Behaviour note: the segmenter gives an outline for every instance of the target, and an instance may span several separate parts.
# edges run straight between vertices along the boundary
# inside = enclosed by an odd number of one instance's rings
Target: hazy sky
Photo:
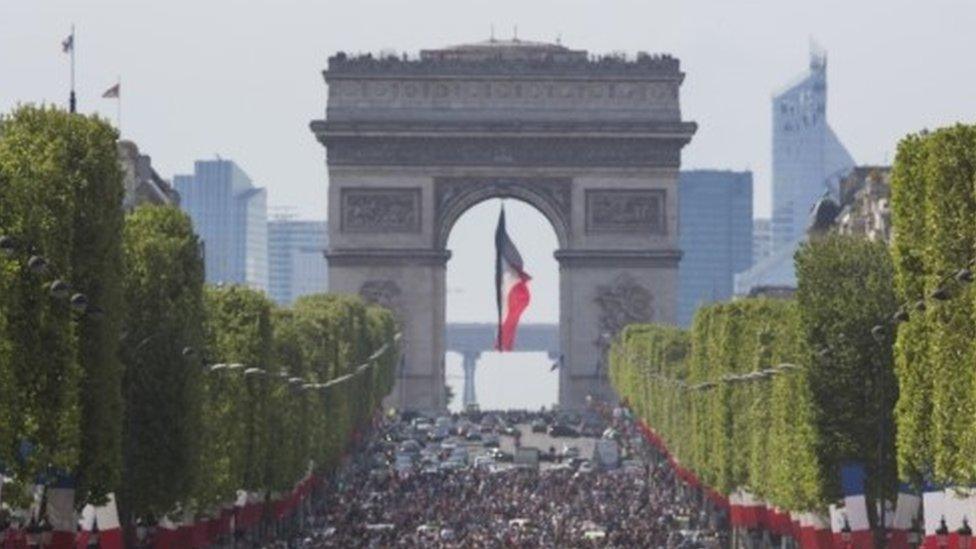
[[[563,44],[596,52],[625,51],[668,52],[680,58],[687,77],[682,89],[683,117],[699,122],[699,131],[684,153],[683,166],[754,170],[756,214],[769,215],[770,94],[805,68],[810,36],[828,50],[829,120],[858,163],[879,163],[892,158],[897,140],[908,132],[976,118],[976,0],[767,0],[745,1],[721,0],[326,0],[165,0],[0,0],[0,112],[22,102],[67,102],[68,63],[59,46],[73,22],[77,28],[77,82],[80,110],[115,118],[115,102],[99,96],[121,76],[123,136],[134,139],[164,177],[191,171],[193,159],[220,156],[237,161],[268,194],[272,206],[291,205],[304,217],[324,218],[326,179],[324,153],[308,129],[308,121],[324,115],[326,91],[320,72],[335,51],[416,50],[486,39],[492,23],[499,38],[509,38],[517,24],[520,38],[550,41],[561,35]],[[498,206],[474,209],[460,222],[451,242],[465,242],[491,233]],[[556,241],[547,227],[537,237],[522,237],[523,254],[549,258]],[[542,218],[527,208],[524,216],[512,214],[513,230],[533,232]],[[476,262],[462,265],[452,292],[464,292],[468,274],[485,270]],[[555,318],[555,309],[541,295],[528,319]],[[555,283],[555,264],[542,262],[535,286]],[[480,318],[493,308],[476,307]],[[466,317],[456,306],[451,318]]]

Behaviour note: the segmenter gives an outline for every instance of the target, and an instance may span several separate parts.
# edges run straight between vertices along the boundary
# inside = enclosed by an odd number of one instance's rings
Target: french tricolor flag
[[[496,253],[496,296],[498,311],[498,330],[496,344],[496,351],[511,351],[514,345],[516,330],[520,317],[530,302],[528,283],[531,278],[524,270],[522,257],[506,232],[505,223],[505,212],[503,207],[500,213],[495,235]]]

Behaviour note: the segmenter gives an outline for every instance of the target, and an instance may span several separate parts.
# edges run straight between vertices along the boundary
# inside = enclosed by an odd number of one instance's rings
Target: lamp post
[[[940,526],[935,530],[936,539],[936,543],[938,547],[947,547],[949,540],[949,530],[946,523],[945,516],[943,515],[940,520]]]
[[[957,531],[959,538],[958,545],[959,549],[970,549],[972,545],[972,530],[969,525],[967,518],[965,516],[963,519],[962,525]]]
[[[841,535],[841,540],[844,548],[852,548],[852,532],[851,527],[848,520],[846,516],[844,518],[844,524],[840,531]]]

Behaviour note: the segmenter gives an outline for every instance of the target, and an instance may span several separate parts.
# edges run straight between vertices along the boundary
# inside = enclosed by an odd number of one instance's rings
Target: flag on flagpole
[[[524,270],[522,257],[506,232],[504,207],[502,206],[495,235],[496,253],[496,297],[498,312],[498,323],[496,351],[511,351],[514,343],[517,326],[521,315],[527,307],[530,301],[528,283],[531,278]]]
[[[63,53],[68,53],[74,50],[74,31],[70,35],[61,42],[62,49]]]
[[[102,95],[103,98],[120,98],[120,83],[116,83],[116,84],[107,89]]]

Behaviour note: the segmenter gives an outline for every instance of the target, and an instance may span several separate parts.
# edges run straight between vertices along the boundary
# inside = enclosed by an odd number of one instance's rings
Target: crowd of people
[[[293,542],[300,547],[329,548],[457,548],[464,547],[535,548],[614,547],[687,548],[723,546],[722,532],[713,528],[715,522],[680,487],[666,461],[654,459],[650,449],[642,444],[626,414],[614,414],[610,431],[620,444],[623,466],[586,468],[587,458],[574,459],[558,466],[522,467],[511,464],[495,467],[472,466],[405,471],[396,467],[398,448],[394,436],[403,426],[395,420],[376,430],[367,448],[350,459],[328,485],[305,532]]]

